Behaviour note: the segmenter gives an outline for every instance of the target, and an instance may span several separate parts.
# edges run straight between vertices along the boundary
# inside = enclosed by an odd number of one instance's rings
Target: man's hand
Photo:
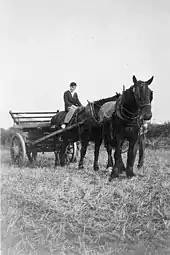
[[[78,107],[74,105],[71,106],[67,108],[70,110],[71,109],[76,109]]]

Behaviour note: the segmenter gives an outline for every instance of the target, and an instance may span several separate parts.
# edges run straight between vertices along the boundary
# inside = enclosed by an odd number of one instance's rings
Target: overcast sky
[[[0,85],[2,89],[0,107],[1,120],[0,127],[7,127],[12,124],[8,111],[52,111],[64,109],[63,92],[68,89],[70,81],[75,81],[78,85],[78,96],[84,105],[88,100],[92,101],[111,96],[117,92],[121,92],[123,83],[128,87],[132,84],[133,73],[139,80],[146,80],[153,76],[155,77],[151,87],[154,91],[153,112],[153,119],[160,121],[170,120],[170,0],[165,0],[0,0],[0,6]]]

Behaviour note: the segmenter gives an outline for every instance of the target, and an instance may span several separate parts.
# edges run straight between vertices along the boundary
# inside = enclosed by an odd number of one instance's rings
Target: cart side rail
[[[11,116],[15,124],[37,123],[42,122],[49,123],[51,119],[59,110],[58,110],[55,112],[12,112],[10,109],[9,113]]]

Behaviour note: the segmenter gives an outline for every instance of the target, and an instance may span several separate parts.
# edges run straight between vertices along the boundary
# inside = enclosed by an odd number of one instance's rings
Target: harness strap
[[[120,110],[121,108],[122,98],[122,94],[118,100],[117,100],[115,108],[116,108],[116,114],[120,119],[125,120],[126,120],[122,115]]]
[[[94,102],[90,103],[92,102],[89,102],[90,112],[91,112],[92,118],[95,122],[95,123],[99,125],[100,123],[97,119],[94,108]]]

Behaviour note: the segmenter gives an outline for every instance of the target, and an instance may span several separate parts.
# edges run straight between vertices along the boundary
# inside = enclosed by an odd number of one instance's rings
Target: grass
[[[64,168],[59,167],[54,169],[54,160],[53,155],[47,154],[38,157],[38,161],[32,166],[29,164],[22,168],[18,168],[11,165],[10,158],[8,150],[1,150],[1,165],[2,171],[1,178],[1,216],[2,220],[1,226],[2,254],[42,254],[69,254],[93,255],[104,254],[108,255],[115,254],[121,255],[166,254],[170,254],[170,151],[162,149],[156,150],[146,149],[145,167],[138,171],[135,164],[135,170],[137,177],[127,180],[123,174],[120,179],[116,179],[109,183],[108,180],[108,174],[105,170],[106,160],[106,153],[104,149],[101,149],[100,158],[100,171],[96,173],[92,170],[93,160],[93,150],[89,148],[85,162],[85,170],[77,170],[77,163],[68,166]]]

